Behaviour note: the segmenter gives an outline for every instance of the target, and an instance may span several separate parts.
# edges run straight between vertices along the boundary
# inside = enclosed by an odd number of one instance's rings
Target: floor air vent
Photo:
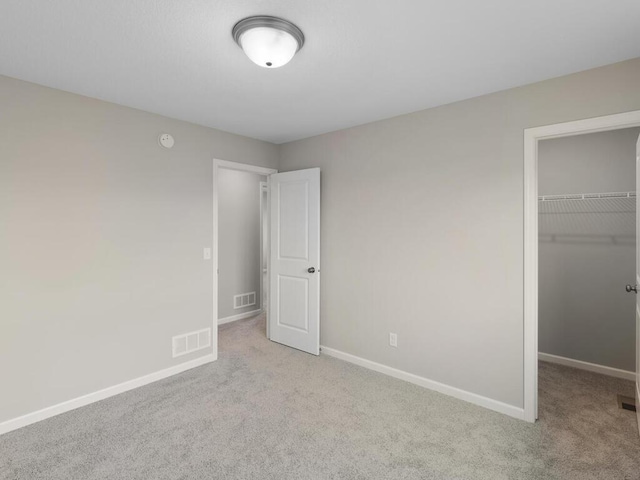
[[[618,406],[619,408],[631,411],[636,411],[635,399],[632,397],[627,396],[619,394],[618,393],[617,398]]]

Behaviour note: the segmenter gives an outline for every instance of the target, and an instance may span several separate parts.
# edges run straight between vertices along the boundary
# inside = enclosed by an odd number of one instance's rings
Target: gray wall
[[[205,355],[207,350],[171,359],[171,336],[212,326],[212,262],[203,260],[203,247],[212,245],[212,158],[276,167],[280,148],[270,144],[0,76],[0,302],[0,422]],[[156,144],[160,132],[171,132],[177,142],[172,150],[163,150]]]
[[[1,421],[158,370],[206,353],[171,359],[170,336],[211,325],[213,287],[210,262],[202,261],[202,247],[212,244],[212,157],[271,167],[287,170],[317,166],[322,168],[322,344],[517,406],[523,404],[523,128],[640,109],[640,59],[626,62],[287,144],[280,147],[0,76],[0,292],[0,374],[3,384],[0,406]],[[171,152],[158,149],[155,138],[164,130],[174,134],[177,144]],[[398,349],[388,347],[388,332],[398,332]]]
[[[612,131],[595,133],[541,141],[538,148],[538,165],[539,195],[610,192],[623,191],[635,191],[635,156],[636,142],[640,133],[640,128],[628,128]]]
[[[261,269],[260,260],[260,181],[266,181],[266,177],[251,173],[224,169],[219,169],[219,185],[218,200],[219,236],[218,245],[219,253],[218,315],[219,319],[259,309],[261,308],[260,282]],[[256,292],[256,305],[234,310],[233,296],[250,292]]]
[[[321,344],[512,405],[523,406],[523,132],[525,128],[640,109],[640,58],[622,63],[282,145],[281,171],[312,167],[322,167],[322,257]],[[398,348],[388,347],[388,332],[398,333]]]
[[[635,296],[625,292],[624,285],[635,281],[635,199],[546,202],[540,204],[539,235],[539,351],[611,367],[635,371]],[[634,128],[542,141],[539,145],[539,191],[541,195],[635,191],[635,148],[640,129]]]

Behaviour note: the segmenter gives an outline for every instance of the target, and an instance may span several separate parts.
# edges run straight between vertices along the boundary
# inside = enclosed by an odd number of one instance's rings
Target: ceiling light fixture
[[[249,58],[258,65],[265,68],[277,68],[287,64],[304,44],[304,35],[300,29],[292,23],[280,18],[269,16],[252,16],[244,19],[235,24],[232,30],[232,35],[237,44],[241,47]]]

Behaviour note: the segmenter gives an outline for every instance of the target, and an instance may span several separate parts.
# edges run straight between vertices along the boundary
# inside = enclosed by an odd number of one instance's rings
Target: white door
[[[636,198],[636,380],[635,385],[636,409],[637,423],[640,430],[640,298],[637,294],[637,289],[640,283],[640,201],[638,195]],[[640,136],[636,145],[636,192],[640,183]]]
[[[269,332],[271,340],[315,355],[319,355],[319,317],[320,275],[320,168],[309,169],[269,175],[270,209],[270,267]]]

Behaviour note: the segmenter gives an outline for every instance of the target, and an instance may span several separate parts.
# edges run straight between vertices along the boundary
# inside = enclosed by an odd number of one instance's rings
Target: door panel
[[[309,279],[280,275],[278,279],[279,281],[279,297],[278,302],[280,307],[279,312],[279,323],[285,327],[292,328],[305,332],[309,332],[309,316],[307,300],[309,293]]]
[[[278,224],[279,248],[279,258],[297,260],[307,261],[309,257],[308,224],[309,207],[308,204],[308,181],[293,181],[291,182],[280,182],[278,186],[279,192],[279,220]]]
[[[269,189],[271,201],[270,241],[270,283],[271,287],[269,307],[270,327],[270,339],[274,341],[315,355],[319,355],[320,240],[320,170],[316,168],[304,170],[274,174],[269,177]]]

